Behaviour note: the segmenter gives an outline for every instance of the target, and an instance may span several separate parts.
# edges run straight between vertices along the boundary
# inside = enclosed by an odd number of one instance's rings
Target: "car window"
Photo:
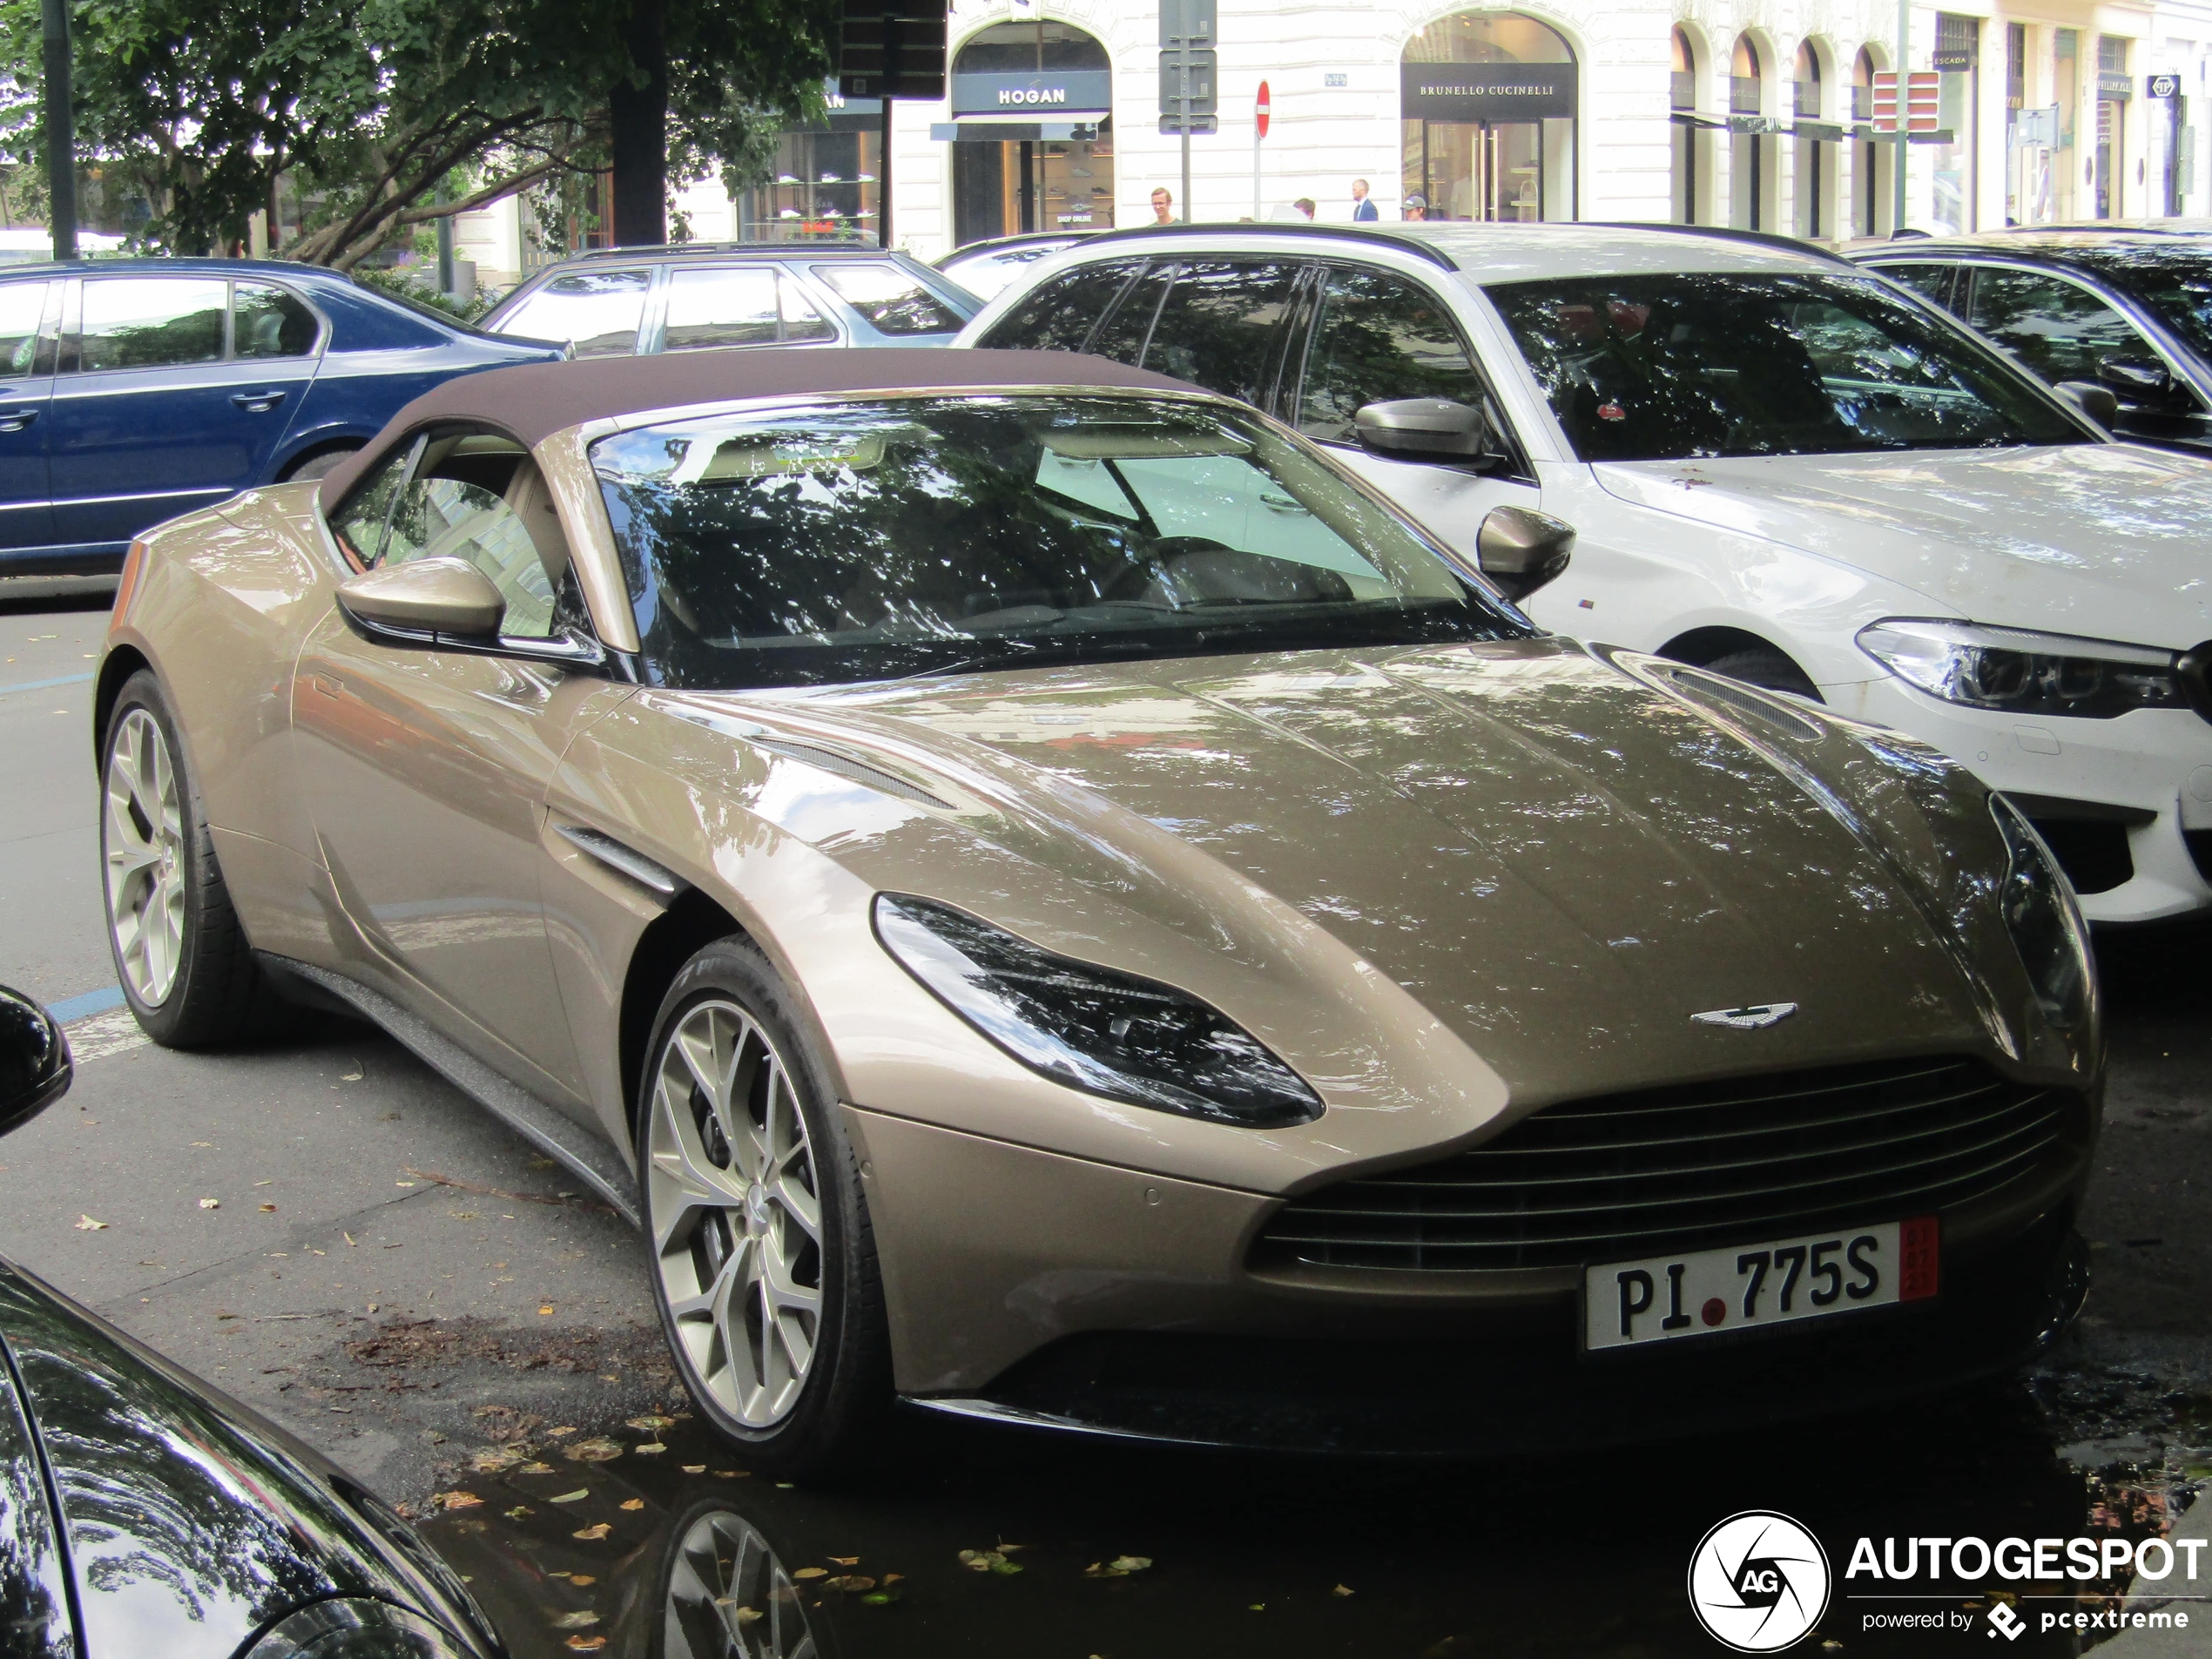
[[[1936,263],[1898,263],[1885,262],[1873,267],[1883,276],[1907,287],[1938,306],[1951,308],[1952,288],[1956,267],[1951,265]]]
[[[504,495],[484,485],[450,476],[412,478],[398,489],[379,563],[388,565],[431,556],[450,556],[468,559],[489,577],[508,603],[500,633],[518,637],[548,637],[553,633],[558,579],[534,542],[525,520]]]
[[[373,567],[379,562],[394,495],[413,461],[420,442],[396,449],[355,488],[330,518],[330,528],[347,552],[362,568]]]
[[[1015,394],[914,397],[792,411],[691,418],[602,438],[591,449],[653,683],[705,687],[830,683],[1069,662],[1521,636],[1527,626],[1471,583],[1424,533],[1250,411],[1160,399]]]
[[[1355,411],[1368,403],[1413,398],[1443,398],[1462,402],[1477,402],[1483,390],[1466,344],[1442,301],[1413,282],[1386,272],[1352,268],[1331,272],[1307,351],[1295,422],[1307,436],[1326,442],[1352,442]]]
[[[2098,381],[2098,360],[2111,356],[2129,361],[2158,361],[2157,354],[2132,323],[2117,310],[2080,285],[2045,273],[1986,266],[1974,272],[1970,317],[1973,325],[2015,355],[2026,367],[2047,381]]]
[[[51,372],[51,349],[46,350],[42,362],[42,346],[51,346],[51,331],[41,327],[47,319],[51,283],[36,280],[0,285],[0,372],[17,375]]]
[[[825,317],[798,280],[788,273],[780,273],[779,284],[783,342],[791,343],[837,339],[836,327]]]
[[[1087,264],[1044,281],[1015,304],[978,343],[990,348],[1082,351],[1092,331],[1130,279],[1144,265],[1142,260],[1120,260]]]
[[[222,278],[94,278],[84,282],[78,355],[79,367],[86,371],[174,366],[220,360],[224,354],[225,316],[229,304],[228,282]]]
[[[761,265],[746,267],[679,269],[671,273],[662,349],[674,351],[772,344],[779,339],[776,273],[772,266]]]
[[[1155,320],[1141,366],[1250,403],[1261,404],[1270,399],[1282,325],[1300,264],[1287,260],[1197,262],[1182,266]]]
[[[914,335],[957,333],[966,320],[909,272],[892,263],[855,262],[813,266],[812,273],[880,333],[888,335]]]
[[[499,323],[498,333],[570,343],[575,357],[628,354],[635,352],[651,273],[647,268],[575,271],[552,278]]]
[[[2066,443],[2091,441],[2044,394],[1953,324],[1866,277],[1720,272],[1512,282],[1487,288],[1580,457],[1592,462]]]
[[[1090,353],[1135,367],[1142,354],[1161,304],[1179,268],[1171,261],[1152,265],[1122,290],[1118,300],[1098,327],[1087,348]]]
[[[295,295],[273,286],[240,282],[233,286],[233,354],[240,359],[278,358],[304,355],[312,350],[320,331],[316,315]]]

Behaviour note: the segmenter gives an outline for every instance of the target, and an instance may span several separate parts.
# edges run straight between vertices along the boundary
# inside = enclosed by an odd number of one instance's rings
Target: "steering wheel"
[[[1109,583],[1102,594],[1103,602],[1135,602],[1144,586],[1157,583],[1172,610],[1184,609],[1169,578],[1174,563],[1185,557],[1203,552],[1232,553],[1236,550],[1214,538],[1195,536],[1161,536],[1149,544],[1141,556]]]

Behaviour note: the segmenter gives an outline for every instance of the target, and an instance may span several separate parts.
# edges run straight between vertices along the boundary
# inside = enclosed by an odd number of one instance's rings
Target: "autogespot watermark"
[[[1858,1537],[1851,1549],[1841,1583],[1850,1630],[1973,1633],[2009,1644],[2027,1630],[2108,1633],[2128,1629],[2188,1629],[2195,1602],[2206,1538],[2006,1537],[1992,1542],[1975,1536]],[[1694,1613],[1709,1635],[1737,1651],[1769,1654],[1790,1647],[1811,1633],[1828,1608],[1833,1585],[1826,1551],[1808,1527],[1775,1511],[1748,1511],[1729,1517],[1710,1530],[1692,1554],[1688,1591]],[[1985,1608],[1959,1607],[1959,1598],[1990,1594],[1992,1578],[2007,1584],[2132,1586],[2130,1603],[2082,1607],[2074,1588],[2000,1590]]]

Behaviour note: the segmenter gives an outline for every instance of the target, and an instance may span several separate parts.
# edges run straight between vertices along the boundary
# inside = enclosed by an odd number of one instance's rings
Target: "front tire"
[[[887,1329],[857,1160],[815,1059],[799,1035],[788,989],[751,944],[732,938],[703,948],[675,978],[657,1018],[639,1089],[638,1163],[645,1238],[656,1305],[678,1371],[706,1422],[754,1465],[782,1474],[827,1474],[851,1467],[878,1437],[891,1401]]]
[[[175,723],[157,677],[144,669],[127,680],[111,709],[102,747],[101,852],[111,949],[125,1000],[148,1037],[165,1047],[188,1049],[235,1041],[256,1023],[271,999],[227,893],[199,792],[185,763]]]

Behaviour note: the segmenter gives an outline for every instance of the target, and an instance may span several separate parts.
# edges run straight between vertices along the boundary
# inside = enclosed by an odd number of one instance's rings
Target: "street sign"
[[[948,0],[843,0],[837,69],[840,91],[846,98],[939,99],[946,96]]]
[[[2154,100],[2170,100],[2180,97],[2181,78],[2175,74],[2168,73],[2148,76],[2146,82],[2146,98]]]
[[[1217,0],[1161,0],[1159,28],[1161,133],[1180,135],[1182,141],[1182,209],[1185,223],[1190,217],[1191,171],[1189,139],[1193,133],[1217,131],[1215,93],[1217,64],[1216,50]]]
[[[1264,138],[1268,133],[1271,114],[1271,101],[1269,84],[1263,80],[1259,85],[1256,105],[1256,125],[1258,138]]]
[[[1217,0],[1161,0],[1159,27],[1159,45],[1163,51],[1186,44],[1195,46],[1210,46],[1214,44],[1217,30]]]
[[[1182,111],[1181,100],[1187,92],[1190,114],[1217,114],[1216,94],[1218,52],[1210,50],[1194,50],[1186,51],[1163,51],[1159,56],[1159,106],[1163,116],[1174,116]],[[1187,59],[1189,78],[1187,89],[1180,79]]]

